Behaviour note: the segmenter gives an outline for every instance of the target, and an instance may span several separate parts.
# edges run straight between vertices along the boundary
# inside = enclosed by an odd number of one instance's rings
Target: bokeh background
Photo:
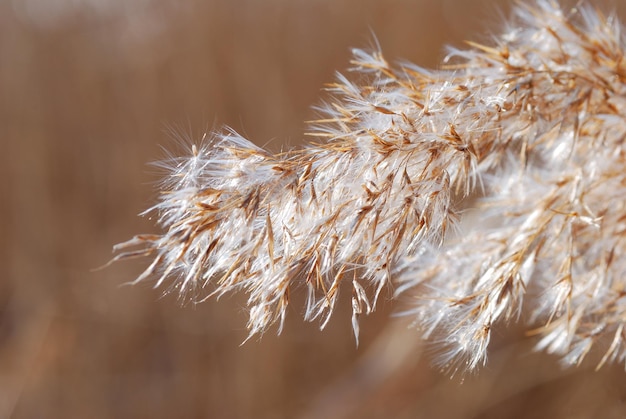
[[[240,346],[246,335],[245,295],[183,306],[176,298],[146,284],[123,286],[145,268],[146,260],[124,262],[93,272],[111,258],[111,246],[141,232],[157,232],[150,218],[136,215],[155,202],[158,172],[146,163],[163,158],[165,149],[178,150],[176,137],[199,138],[207,131],[227,124],[258,144],[275,151],[299,145],[324,84],[349,67],[350,48],[371,46],[374,32],[388,59],[405,59],[433,69],[443,59],[445,44],[461,46],[464,39],[483,41],[499,31],[501,16],[509,15],[511,1],[407,0],[0,0],[0,418],[487,418],[516,417],[551,418],[626,417],[626,374],[622,366],[609,366],[595,373],[591,364],[563,371],[552,356],[531,353],[532,344],[514,326],[495,335],[488,366],[475,375],[450,377],[431,366],[434,351],[407,328],[410,319],[391,317],[400,307],[387,300],[361,323],[361,345],[357,348],[351,333],[348,294],[325,332],[301,320],[302,307],[294,303],[282,336],[271,333]],[[617,0],[602,6],[626,19],[626,6]]]

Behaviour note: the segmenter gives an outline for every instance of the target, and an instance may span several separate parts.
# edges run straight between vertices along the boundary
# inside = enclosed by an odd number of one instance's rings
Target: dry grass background
[[[430,367],[428,351],[407,327],[408,319],[390,319],[392,304],[383,302],[378,312],[362,321],[361,347],[354,348],[347,300],[323,333],[300,320],[301,307],[295,303],[282,336],[270,334],[239,347],[246,335],[245,297],[238,296],[181,307],[176,298],[146,285],[119,287],[139,272],[146,261],[122,263],[101,271],[90,271],[108,260],[112,246],[138,232],[155,231],[151,220],[134,216],[154,201],[156,174],[146,163],[163,157],[160,147],[177,148],[166,127],[197,137],[215,125],[229,124],[252,140],[275,150],[298,144],[324,83],[333,80],[333,71],[348,68],[350,46],[367,46],[374,30],[388,59],[403,58],[434,68],[442,57],[444,44],[460,45],[465,38],[485,40],[490,30],[498,32],[498,9],[508,14],[510,1],[242,0],[3,0],[0,4],[0,316],[0,417],[29,418],[373,418],[626,417],[626,373],[617,365],[593,373],[592,365],[562,371],[551,356],[530,354],[531,343],[517,339],[524,333],[512,329],[496,337],[488,366],[474,376],[450,378]],[[626,6],[616,1],[617,12],[626,20]]]

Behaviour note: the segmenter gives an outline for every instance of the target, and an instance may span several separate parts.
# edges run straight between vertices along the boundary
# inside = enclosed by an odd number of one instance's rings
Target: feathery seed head
[[[425,336],[444,346],[442,364],[471,370],[485,362],[492,328],[526,314],[541,339],[536,348],[563,355],[564,362],[578,364],[599,341],[608,342],[601,363],[626,360],[626,263],[620,256],[625,254],[626,220],[626,75],[625,42],[620,23],[587,6],[566,11],[550,0],[539,0],[531,6],[519,5],[507,30],[489,46],[470,42],[467,50],[451,49],[440,71],[428,71],[410,64],[391,67],[379,52],[354,51],[353,70],[364,76],[356,83],[341,75],[328,87],[333,99],[319,108],[324,116],[315,122],[313,135],[324,141],[274,156],[231,131],[219,134],[193,148],[191,155],[167,162],[169,174],[156,207],[163,235],[142,235],[118,246],[118,259],[149,255],[154,261],[137,280],[156,275],[158,286],[170,276],[181,293],[209,286],[211,295],[244,290],[248,295],[250,335],[261,333],[274,323],[284,324],[290,289],[301,286],[308,293],[304,318],[328,323],[341,288],[352,287],[353,327],[358,338],[358,316],[371,312],[384,288],[418,296],[410,311]]]

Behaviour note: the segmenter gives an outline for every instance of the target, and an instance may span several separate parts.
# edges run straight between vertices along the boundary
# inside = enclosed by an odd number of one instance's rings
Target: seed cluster
[[[164,161],[169,173],[154,209],[165,232],[161,235],[141,235],[118,246],[117,259],[149,255],[154,261],[137,280],[157,275],[157,286],[169,278],[183,295],[208,287],[210,295],[242,290],[248,294],[250,335],[261,333],[274,323],[284,324],[290,289],[303,286],[308,294],[304,319],[328,322],[343,282],[352,287],[353,327],[358,338],[358,316],[372,311],[383,289],[393,289],[393,296],[408,295],[417,329],[440,346],[443,366],[471,370],[485,362],[491,331],[500,322],[522,318],[540,337],[537,348],[562,355],[565,362],[577,365],[594,346],[604,347],[600,365],[608,361],[626,361],[626,262],[621,257],[626,251],[626,58],[621,23],[587,6],[566,10],[549,0],[539,0],[530,6],[519,5],[505,31],[488,46],[470,42],[467,50],[452,49],[439,71],[429,71],[410,64],[390,66],[379,51],[354,50],[353,70],[359,83],[340,75],[328,88],[333,98],[318,108],[324,116],[314,123],[311,134],[319,140],[303,149],[272,155],[231,131],[215,134],[192,149],[189,156]]]

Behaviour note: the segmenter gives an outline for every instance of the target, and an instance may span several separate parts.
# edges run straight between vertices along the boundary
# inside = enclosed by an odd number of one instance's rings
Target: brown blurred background
[[[410,319],[389,317],[400,307],[384,300],[376,313],[361,321],[361,346],[356,349],[350,327],[349,301],[344,301],[325,332],[301,320],[302,307],[294,304],[282,336],[271,333],[240,346],[246,335],[245,295],[183,307],[176,298],[146,284],[122,287],[139,273],[147,260],[121,263],[92,273],[111,257],[111,246],[137,233],[156,231],[151,220],[135,216],[155,201],[156,171],[146,164],[164,157],[163,149],[178,149],[170,131],[194,138],[215,127],[227,124],[257,143],[274,150],[299,144],[307,127],[302,121],[315,117],[309,106],[320,102],[322,85],[349,66],[350,47],[368,47],[374,31],[388,59],[406,59],[427,67],[436,67],[447,44],[461,46],[464,39],[484,40],[500,28],[498,21],[511,10],[509,1],[363,0],[0,0],[0,310],[0,418],[373,418],[626,417],[626,373],[616,365],[594,373],[591,365],[563,371],[551,356],[530,353],[531,345],[518,330],[501,331],[495,337],[488,366],[475,375],[451,378],[431,367],[432,353],[407,326]],[[626,7],[616,0],[619,15],[626,19]]]

